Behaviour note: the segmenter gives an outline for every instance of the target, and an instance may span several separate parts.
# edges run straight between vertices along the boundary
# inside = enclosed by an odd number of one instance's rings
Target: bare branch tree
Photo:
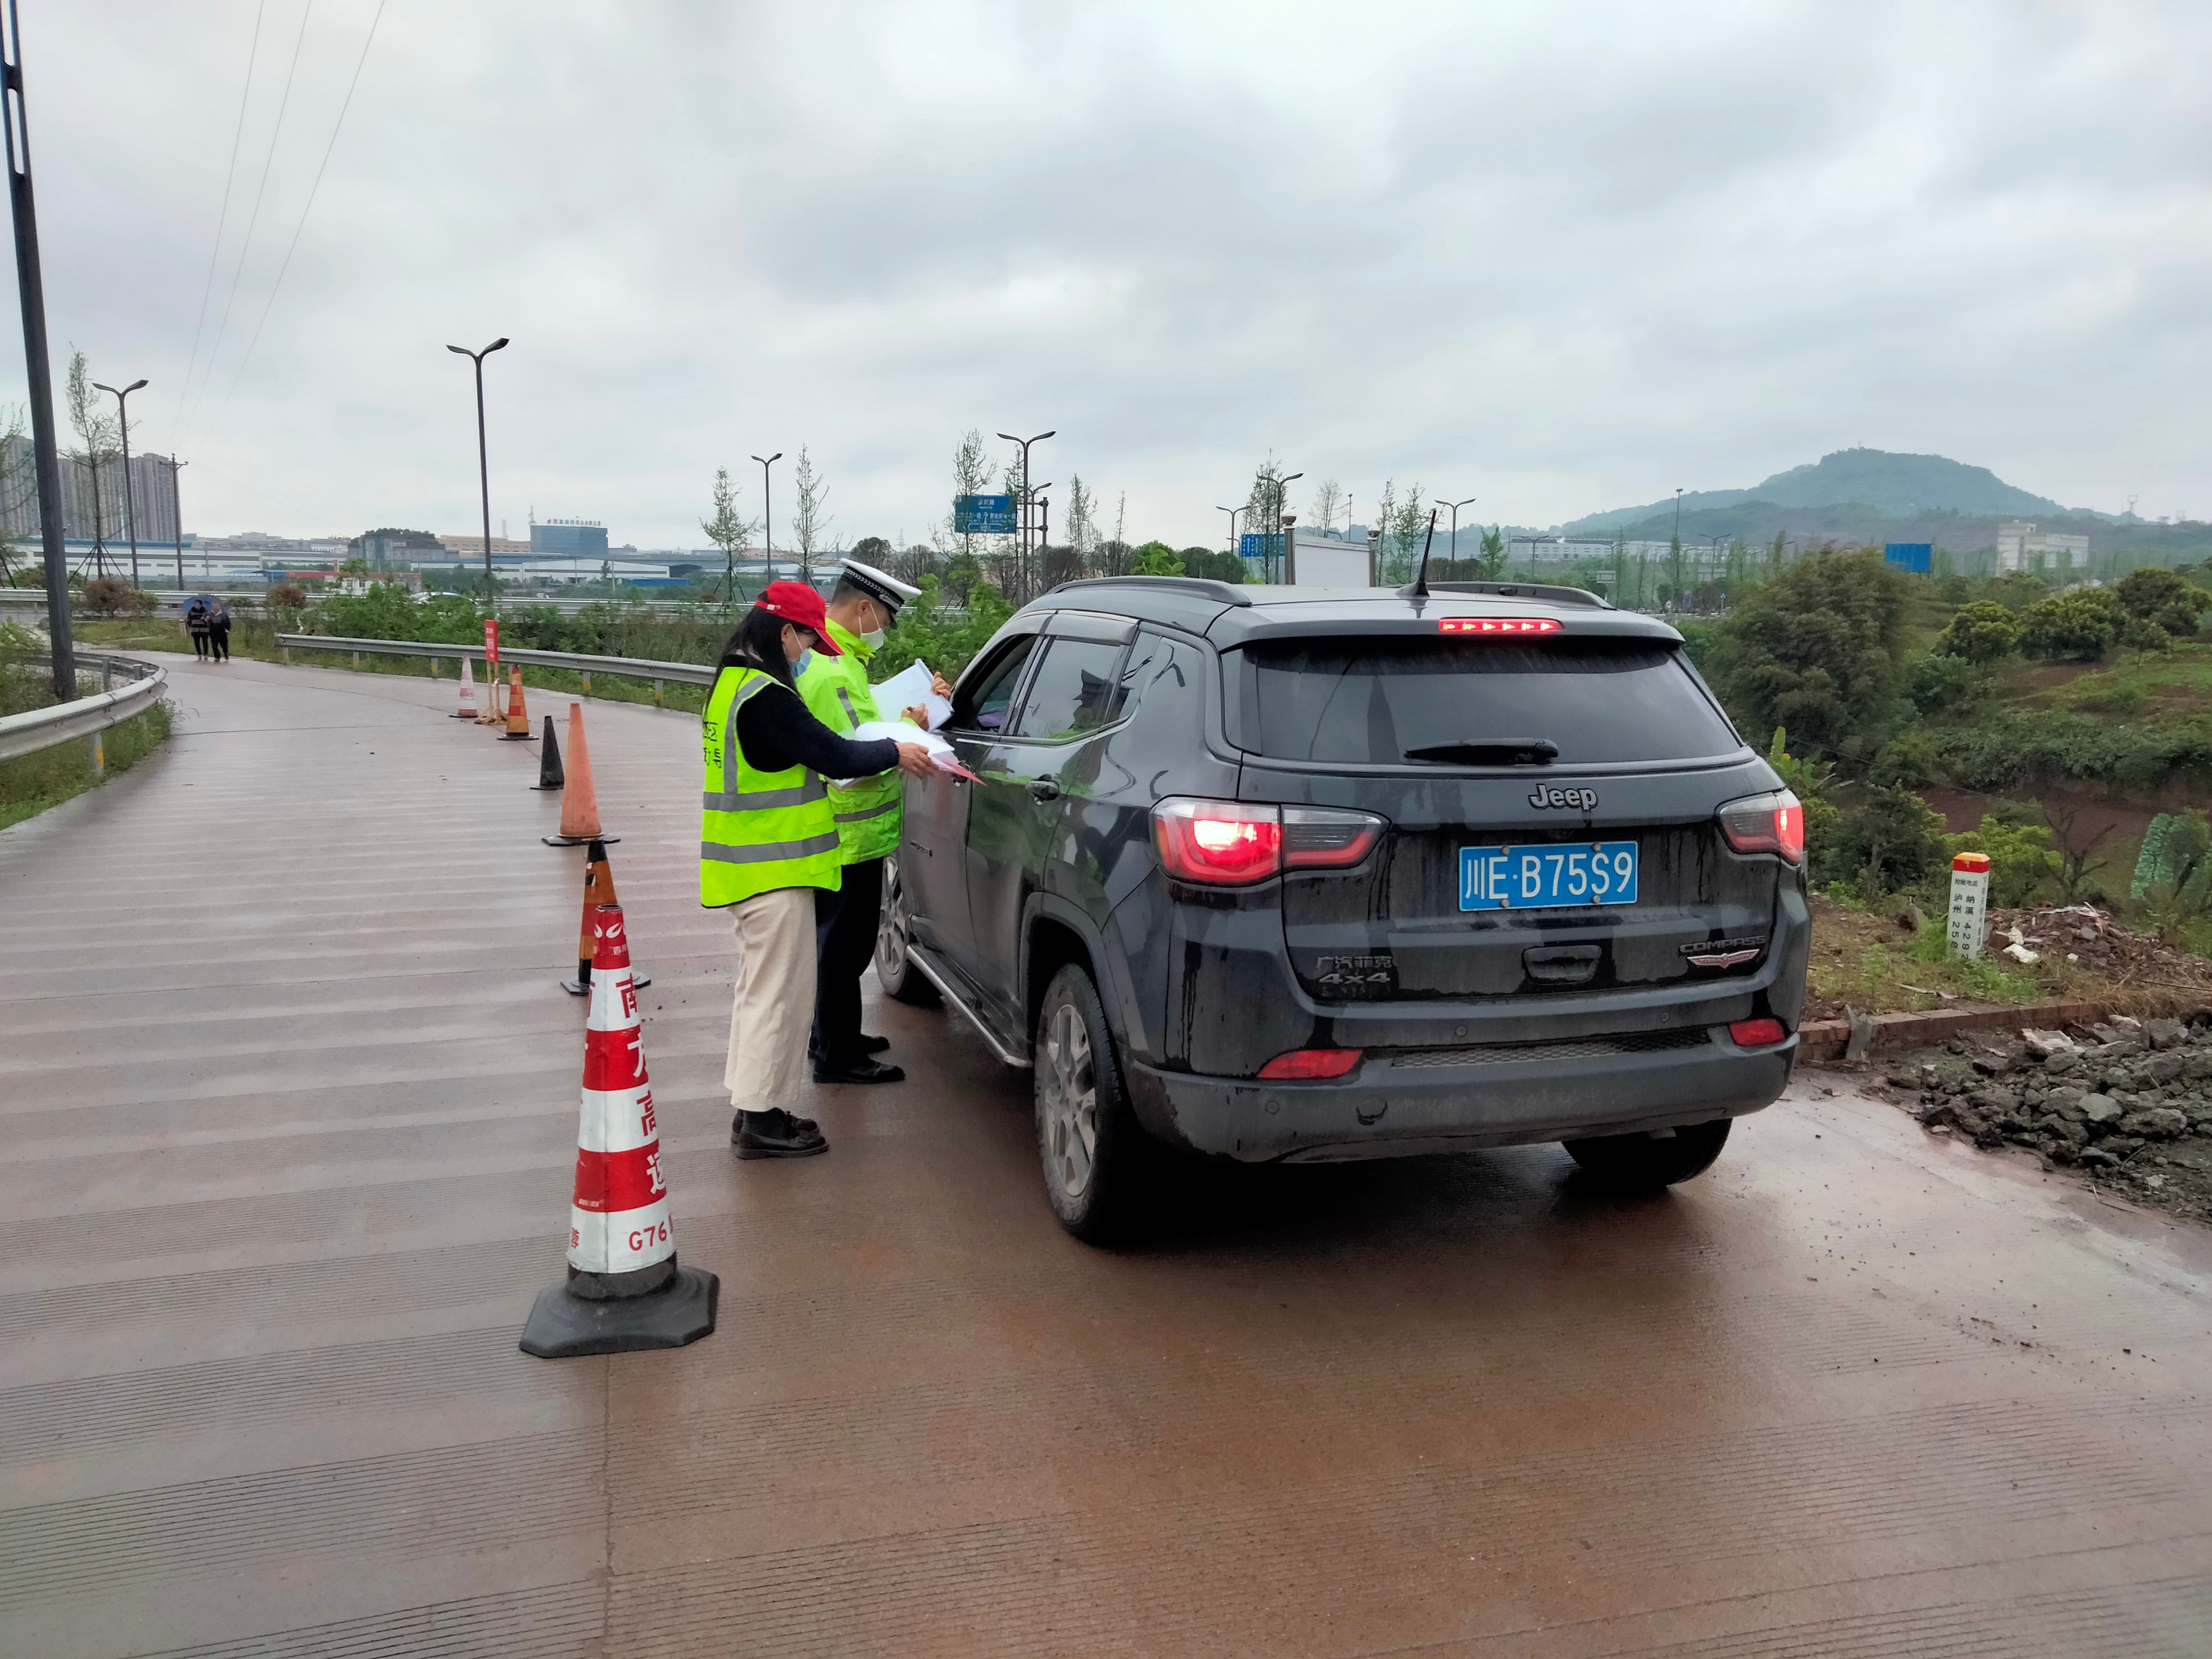
[[[724,599],[726,606],[735,604],[734,563],[736,554],[745,548],[756,525],[738,514],[728,468],[717,468],[712,494],[713,515],[699,522],[702,532],[713,544],[726,553]]]
[[[811,582],[815,553],[827,548],[830,528],[835,520],[823,509],[829,489],[811,463],[806,448],[802,446],[793,473],[795,500],[792,531],[799,550],[799,580]]]
[[[2078,824],[2085,807],[2078,804],[2056,809],[2046,800],[2039,803],[2043,816],[2051,830],[2061,860],[2061,884],[2063,902],[2069,904],[2080,902],[2081,890],[2092,873],[2107,867],[2110,859],[2095,857],[2098,848],[2117,829],[2117,820],[2108,821],[2092,835]]]
[[[1334,529],[1337,516],[1348,513],[1348,501],[1339,482],[1331,477],[1322,479],[1316,489],[1310,517],[1314,522],[1312,526],[1326,532]]]

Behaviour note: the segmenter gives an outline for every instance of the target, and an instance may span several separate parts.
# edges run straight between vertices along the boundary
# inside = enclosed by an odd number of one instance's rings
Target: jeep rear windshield
[[[1348,763],[1408,763],[1408,751],[1506,739],[1549,740],[1559,764],[1690,760],[1732,754],[1741,743],[1690,673],[1672,641],[1615,637],[1524,639],[1389,635],[1273,640],[1245,646],[1231,679],[1232,739],[1243,749],[1277,758]]]

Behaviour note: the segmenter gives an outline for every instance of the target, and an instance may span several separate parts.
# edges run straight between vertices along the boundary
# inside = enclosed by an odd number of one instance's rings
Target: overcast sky
[[[187,528],[350,533],[378,524],[458,532],[477,521],[470,368],[444,346],[514,339],[488,366],[493,517],[519,536],[529,514],[602,519],[617,544],[696,546],[714,467],[729,465],[757,514],[760,454],[776,450],[778,544],[802,444],[829,479],[836,538],[923,533],[946,510],[951,455],[963,430],[1039,432],[1038,478],[1083,477],[1138,537],[1217,542],[1260,461],[1342,481],[1362,519],[1386,477],[1479,502],[1469,516],[1539,526],[1687,489],[1738,487],[1848,445],[1946,453],[2069,504],[2205,516],[2212,222],[2212,6],[2196,3],[1354,5],[599,4],[388,0],[363,59],[377,0],[20,0],[55,375],[79,345],[100,380],[150,379],[134,401],[134,447],[182,454]],[[21,398],[20,351],[8,344],[0,398]],[[302,219],[357,64],[358,88]]]

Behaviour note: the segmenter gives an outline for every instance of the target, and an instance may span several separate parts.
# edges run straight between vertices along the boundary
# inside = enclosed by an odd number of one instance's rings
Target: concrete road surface
[[[2212,1259],[2206,1236],[2101,1203],[2029,1167],[1929,1139],[1900,1112],[1809,1077],[1739,1131],[1717,1170],[1666,1197],[1620,1202],[1587,1191],[1556,1147],[1388,1164],[1193,1174],[1156,1243],[1109,1255],[1064,1237],[1038,1191],[1026,1086],[948,1015],[872,1006],[911,1083],[819,1094],[832,1155],[798,1164],[732,1163],[719,1079],[729,1001],[726,924],[695,906],[696,728],[689,716],[591,704],[599,789],[636,946],[683,1257],[722,1275],[720,1332],[682,1352],[546,1364],[514,1348],[532,1297],[561,1273],[583,1012],[553,983],[573,967],[581,855],[540,845],[559,803],[529,791],[536,750],[444,718],[451,683],[183,659],[177,738],[141,769],[0,840],[0,1651],[25,1656],[1279,1655],[2186,1656],[2212,1652]]]

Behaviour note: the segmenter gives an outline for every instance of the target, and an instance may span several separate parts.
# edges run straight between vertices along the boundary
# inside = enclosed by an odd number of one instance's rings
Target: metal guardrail
[[[144,712],[161,699],[168,678],[163,667],[128,658],[79,653],[76,658],[81,672],[88,667],[98,667],[105,682],[122,670],[132,676],[131,684],[45,708],[0,718],[0,762],[13,760],[77,738],[94,738],[106,729]],[[100,752],[95,747],[94,767],[101,765]]]
[[[583,674],[587,681],[594,672],[653,681],[657,690],[664,681],[711,688],[717,672],[711,665],[544,651],[503,647],[499,654],[502,663],[565,669]],[[295,649],[349,653],[356,658],[367,654],[486,661],[483,645],[360,639],[299,634],[277,634],[274,641],[287,653]]]

